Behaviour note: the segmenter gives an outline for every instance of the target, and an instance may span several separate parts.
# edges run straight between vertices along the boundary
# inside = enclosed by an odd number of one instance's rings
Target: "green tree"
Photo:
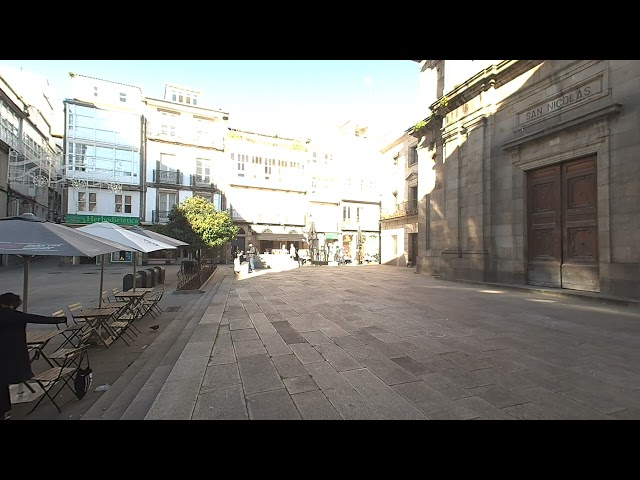
[[[212,203],[201,197],[191,197],[174,206],[169,215],[169,222],[159,228],[159,232],[190,244],[196,251],[205,250],[226,245],[237,237],[238,229],[227,212],[217,211]]]

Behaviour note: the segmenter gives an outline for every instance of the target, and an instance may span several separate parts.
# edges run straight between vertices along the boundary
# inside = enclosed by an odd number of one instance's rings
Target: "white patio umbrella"
[[[187,243],[169,236],[155,232],[156,231],[148,230],[144,229],[138,226],[134,226],[129,228],[128,230],[141,235],[146,236],[155,240],[173,245],[177,247],[182,246],[188,246],[189,244]]]
[[[0,254],[11,254],[21,257],[24,261],[22,312],[28,312],[28,299],[29,267],[31,259],[35,256],[78,256],[93,257],[104,254],[129,249],[126,245],[95,236],[89,233],[45,220],[30,213],[26,213],[19,216],[0,218]],[[102,291],[103,280],[101,276],[100,291]]]
[[[117,242],[127,246],[124,250],[133,251],[133,289],[135,292],[136,283],[135,279],[137,262],[136,255],[137,252],[148,252],[166,249],[175,249],[176,245],[171,245],[136,233],[109,222],[98,222],[78,228],[78,230],[94,235],[98,237]],[[104,265],[104,258],[102,263]]]

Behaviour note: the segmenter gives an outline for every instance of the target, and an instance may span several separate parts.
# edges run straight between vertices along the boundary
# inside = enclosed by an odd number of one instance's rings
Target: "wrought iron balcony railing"
[[[200,175],[190,175],[191,182],[190,180],[190,185],[194,187],[209,188],[207,189],[217,190],[216,184],[212,182],[210,177],[204,177]]]
[[[153,223],[168,223],[169,221],[169,215],[170,211],[160,210],[153,210],[152,213],[152,218]]]
[[[394,218],[412,215],[416,215],[418,212],[417,204],[417,200],[410,200],[410,201],[397,204],[393,210],[387,211],[382,213],[382,219]]]
[[[246,220],[241,213],[237,210],[233,208],[227,208],[226,212],[227,211],[233,221],[244,221]]]
[[[158,184],[171,185],[182,185],[183,179],[183,173],[179,171],[154,170],[153,175],[154,183]]]

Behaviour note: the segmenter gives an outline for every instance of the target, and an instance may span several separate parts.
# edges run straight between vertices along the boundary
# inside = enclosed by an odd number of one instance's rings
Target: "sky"
[[[5,61],[0,59],[0,63],[44,76],[48,79],[54,94],[60,101],[71,96],[69,72],[140,87],[144,96],[163,99],[165,83],[171,83],[201,91],[200,106],[222,110],[230,114],[229,127],[272,134],[297,136],[307,134],[315,129],[334,126],[352,120],[359,124],[367,124],[393,138],[400,137],[404,131],[426,116],[426,106],[420,106],[419,89],[419,64],[410,60],[15,60]]]

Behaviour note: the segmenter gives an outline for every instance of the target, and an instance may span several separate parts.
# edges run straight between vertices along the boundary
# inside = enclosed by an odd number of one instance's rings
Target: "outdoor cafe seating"
[[[162,312],[159,303],[164,293],[164,288],[154,292],[155,288],[136,288],[136,290],[122,291],[113,288],[112,295],[101,295],[100,306],[85,306],[80,303],[68,304],[66,308],[55,310],[50,316],[66,317],[67,321],[58,325],[53,329],[36,329],[27,331],[27,342],[31,363],[42,360],[40,372],[22,384],[33,393],[29,397],[35,404],[29,413],[33,412],[47,397],[60,413],[62,411],[58,395],[67,387],[73,391],[73,379],[88,353],[88,349],[95,345],[109,347],[120,338],[127,346],[140,332],[135,323],[148,314],[154,318]]]

